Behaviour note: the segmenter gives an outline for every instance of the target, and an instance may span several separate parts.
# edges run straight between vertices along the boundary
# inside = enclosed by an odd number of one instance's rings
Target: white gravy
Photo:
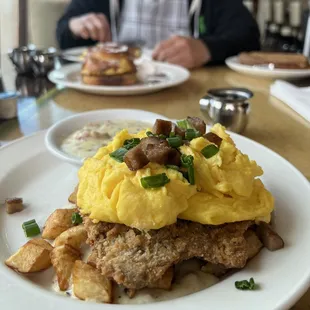
[[[66,138],[64,140],[61,145],[61,149],[65,152],[76,157],[81,158],[85,158],[93,156],[97,151],[101,147],[106,145],[112,140],[116,133],[124,129],[128,129],[129,133],[137,133],[142,130],[149,128],[152,126],[150,123],[140,121],[132,120],[109,120],[99,123],[92,123],[88,124],[82,128],[74,132]]]

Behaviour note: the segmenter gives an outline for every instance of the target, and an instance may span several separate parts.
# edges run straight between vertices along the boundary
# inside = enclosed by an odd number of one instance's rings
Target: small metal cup
[[[20,74],[25,74],[30,73],[32,72],[32,68],[31,64],[32,60],[32,57],[35,53],[35,46],[31,45],[27,46],[23,46],[18,48],[16,48],[9,50],[8,55],[15,67],[17,72]]]
[[[208,91],[208,95],[200,99],[200,108],[202,113],[206,119],[208,124],[212,125],[216,123],[219,123],[226,127],[229,130],[239,133],[243,132],[247,125],[250,111],[250,104],[248,100],[253,97],[253,93],[249,90],[241,88],[221,88],[217,89],[212,89]]]
[[[31,67],[36,77],[37,76],[46,76],[48,72],[55,68],[55,61],[58,56],[58,53],[56,49],[51,47],[51,48],[40,50],[36,50],[35,54],[32,56],[31,63]]]

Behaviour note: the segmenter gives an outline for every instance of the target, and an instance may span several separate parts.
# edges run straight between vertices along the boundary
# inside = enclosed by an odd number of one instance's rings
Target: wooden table
[[[90,95],[67,89],[53,92],[51,98],[41,99],[38,103],[33,99],[19,107],[19,118],[0,124],[0,140],[10,140],[47,128],[56,121],[69,115],[79,112],[91,110],[113,108],[124,108],[141,109],[159,113],[171,118],[181,118],[191,115],[201,116],[199,106],[199,99],[206,94],[208,89],[219,87],[245,87],[253,91],[255,96],[251,101],[252,105],[249,124],[243,134],[275,151],[285,158],[298,168],[310,180],[310,124],[281,102],[269,96],[269,90],[272,80],[255,78],[238,74],[224,67],[201,68],[193,72],[190,79],[182,85],[153,94],[140,96],[116,97]],[[296,310],[303,310],[310,309],[310,289],[305,296],[292,308]]]

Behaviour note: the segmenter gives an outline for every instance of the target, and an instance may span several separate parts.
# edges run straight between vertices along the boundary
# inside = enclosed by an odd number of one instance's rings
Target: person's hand
[[[72,18],[69,21],[69,27],[71,31],[75,36],[80,37],[84,39],[91,39],[95,41],[105,42],[106,41],[111,41],[111,33],[109,24],[107,19],[104,14],[89,13],[87,14]]]
[[[153,54],[153,59],[160,61],[163,61],[179,65],[189,69],[199,67],[210,61],[211,57],[210,53],[207,47],[201,40],[188,37],[178,36],[174,36],[169,39],[161,42],[155,47]]]

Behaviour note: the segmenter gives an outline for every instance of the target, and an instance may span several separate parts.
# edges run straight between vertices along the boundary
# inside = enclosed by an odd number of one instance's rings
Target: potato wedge
[[[46,241],[40,238],[36,239],[33,239],[29,241],[24,245],[13,255],[4,262],[9,267],[21,273],[29,273],[41,271],[46,269],[50,267],[51,265],[50,253],[54,248]]]
[[[75,204],[76,204],[77,200],[77,197],[78,185],[77,185],[74,190],[70,195],[68,199],[69,202]]]
[[[54,246],[57,247],[66,244],[71,246],[74,248],[78,249],[81,247],[82,243],[85,243],[87,238],[87,233],[84,227],[84,225],[79,225],[70,228],[59,235],[55,240]]]
[[[174,270],[172,266],[171,268],[168,269],[162,277],[162,278],[157,281],[153,283],[148,286],[150,288],[157,288],[161,289],[170,290],[171,288],[173,278],[174,274]]]
[[[48,239],[53,240],[60,235],[60,234],[68,229],[73,226],[71,217],[73,213],[78,211],[75,209],[56,209],[48,218],[45,224],[43,229],[42,236],[44,239]]]
[[[112,301],[112,285],[110,280],[103,275],[95,268],[79,260],[77,260],[74,265],[73,272],[73,291],[76,296],[80,299],[85,300],[94,300],[98,302],[111,303]]]
[[[87,264],[88,264],[96,268],[96,265],[97,255],[93,250],[88,257],[87,260]]]
[[[55,247],[52,251],[50,255],[52,264],[56,272],[58,284],[61,291],[67,290],[69,288],[71,275],[74,264],[75,261],[81,258],[81,253],[76,249],[68,245],[61,245],[63,246]]]

